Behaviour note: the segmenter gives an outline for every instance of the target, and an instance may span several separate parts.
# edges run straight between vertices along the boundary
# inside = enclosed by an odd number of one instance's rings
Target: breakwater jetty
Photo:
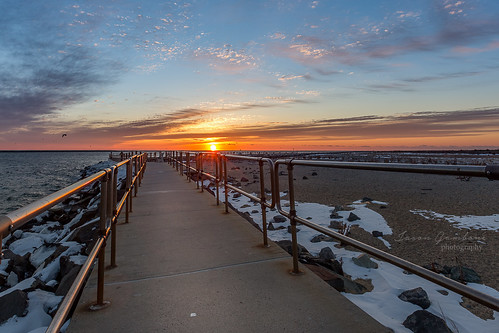
[[[345,232],[317,225],[311,216],[299,215],[294,194],[295,166],[438,174],[499,179],[497,166],[412,165],[377,163],[353,163],[291,159],[272,160],[261,157],[199,152],[169,152],[120,156],[117,165],[89,177],[74,185],[23,209],[0,217],[2,235],[26,223],[31,218],[66,199],[86,186],[100,183],[100,216],[97,240],[69,291],[54,316],[49,332],[57,331],[69,314],[75,310],[69,329],[89,331],[91,321],[111,330],[158,330],[168,327],[175,331],[205,330],[209,331],[232,330],[243,323],[248,331],[289,327],[289,331],[323,331],[333,327],[340,331],[382,331],[387,330],[335,290],[345,288],[352,282],[362,290],[362,283],[354,281],[342,273],[341,266],[332,253],[326,258],[312,256],[297,243],[297,233],[307,227],[324,235],[314,240],[328,242],[334,240],[353,247],[483,304],[497,311],[499,299],[440,275],[346,236]],[[231,161],[257,163],[260,174],[252,173],[253,183],[260,185],[260,194],[247,192],[242,185],[249,182],[248,178],[235,179],[229,176],[227,163]],[[274,215],[275,224],[290,221],[286,232],[292,237],[286,248],[293,258],[266,237],[272,224],[266,221],[267,208],[282,214],[279,219]],[[248,213],[231,214],[228,206],[240,201],[241,196],[249,199],[247,206],[259,206],[262,223],[258,225],[262,233],[247,223]],[[378,269],[377,263],[360,256],[352,262],[368,269]],[[97,256],[99,260],[80,299],[80,292]],[[413,321],[428,315],[428,311],[418,310],[411,317]],[[335,274],[321,268],[315,268],[317,262],[339,272]],[[407,290],[404,302],[409,302],[415,290]],[[130,321],[122,314],[140,313]],[[126,178],[118,177],[120,168],[126,171]],[[342,213],[342,208],[335,207],[331,215]],[[105,269],[106,256],[111,257],[109,269]],[[287,198],[284,206],[281,195],[284,189]],[[231,169],[248,168],[235,163]],[[427,298],[423,310],[432,303]],[[331,316],[333,312],[343,316]],[[207,190],[215,196],[206,195]]]

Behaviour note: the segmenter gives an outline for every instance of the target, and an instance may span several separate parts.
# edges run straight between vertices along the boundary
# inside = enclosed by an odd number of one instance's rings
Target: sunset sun
[[[215,144],[212,144],[210,147],[211,151],[216,151],[217,149],[217,148]]]

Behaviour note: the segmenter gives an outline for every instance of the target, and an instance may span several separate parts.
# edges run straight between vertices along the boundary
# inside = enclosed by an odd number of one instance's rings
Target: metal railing
[[[297,215],[295,198],[293,166],[307,166],[333,168],[396,172],[485,177],[491,180],[499,180],[499,165],[479,166],[457,165],[434,165],[350,162],[284,159],[279,159],[275,161],[265,158],[224,154],[217,154],[223,161],[222,177],[225,189],[225,209],[228,213],[228,189],[233,190],[261,204],[262,208],[262,227],[264,235],[264,244],[267,245],[265,207],[272,208],[276,207],[279,212],[290,220],[291,229],[293,265],[291,274],[301,274],[298,263],[297,223],[301,224],[374,256],[397,266],[486,306],[499,312],[499,300],[477,290],[403,259],[388,253],[312,222]],[[229,183],[227,177],[228,173],[227,164],[227,159],[237,159],[253,161],[258,161],[260,168],[261,193],[259,198]],[[284,210],[281,205],[280,193],[279,170],[280,165],[286,165],[288,173],[288,193],[290,205],[289,211]],[[272,200],[270,204],[266,201],[263,180],[263,163],[268,163],[271,167],[270,173],[272,190]],[[168,152],[169,160],[172,165],[177,165],[184,163],[177,158],[184,156],[178,152]],[[199,169],[188,168],[200,174],[207,174]],[[197,163],[197,168],[201,165]]]
[[[126,215],[125,221],[128,222],[128,215],[132,210],[132,190],[137,196],[137,189],[141,182],[146,166],[146,155],[142,154],[133,156],[109,168],[94,174],[71,185],[23,207],[0,217],[0,245],[3,237],[20,228],[34,217],[42,213],[90,185],[100,182],[100,205],[99,236],[68,292],[61,302],[55,315],[46,332],[59,332],[92,269],[95,260],[98,256],[98,274],[97,299],[92,309],[104,307],[108,302],[104,300],[104,273],[106,240],[111,236],[111,267],[116,267],[116,222],[121,212],[125,207]],[[126,166],[126,190],[118,203],[117,188],[118,168]]]

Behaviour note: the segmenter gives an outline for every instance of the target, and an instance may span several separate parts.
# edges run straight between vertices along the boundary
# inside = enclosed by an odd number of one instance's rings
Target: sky
[[[82,149],[87,150],[204,150],[215,144],[219,150],[364,150],[489,149],[499,148],[499,0],[410,0],[226,1],[134,1],[0,0],[0,150]]]

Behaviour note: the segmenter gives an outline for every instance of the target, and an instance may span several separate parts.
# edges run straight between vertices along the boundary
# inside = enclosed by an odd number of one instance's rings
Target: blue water
[[[86,166],[90,166],[102,161],[107,161],[109,156],[109,152],[4,152],[0,151],[0,214],[4,214],[13,210],[17,209],[60,189],[64,188],[81,179],[81,172]]]

